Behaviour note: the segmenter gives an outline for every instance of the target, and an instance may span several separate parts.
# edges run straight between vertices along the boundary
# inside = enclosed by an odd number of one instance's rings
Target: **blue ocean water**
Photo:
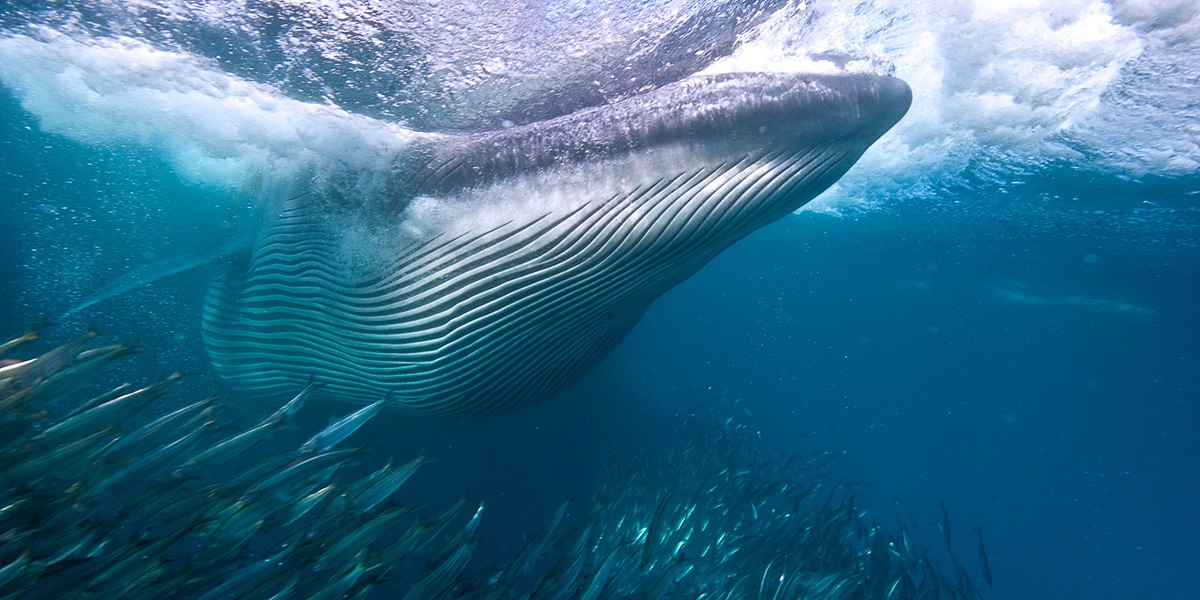
[[[414,493],[437,506],[467,494],[488,500],[488,551],[499,557],[567,497],[588,498],[613,452],[654,441],[697,406],[726,406],[747,416],[774,452],[845,451],[836,474],[869,484],[867,495],[885,515],[900,500],[921,524],[917,536],[933,551],[941,545],[939,502],[945,502],[972,575],[973,526],[984,528],[996,583],[985,598],[1194,598],[1200,452],[1200,174],[1195,100],[1198,17],[1188,3],[1072,3],[1009,11],[962,4],[935,19],[935,6],[829,2],[794,14],[764,2],[752,8],[775,12],[741,40],[733,56],[742,63],[811,66],[806,53],[845,52],[870,69],[889,69],[914,85],[914,110],[816,209],[794,214],[744,240],[662,298],[614,353],[583,379],[549,402],[509,415],[467,420],[383,414],[360,433],[384,455],[411,456],[423,448],[438,459],[414,480]],[[408,97],[389,105],[353,85],[321,89],[332,78],[365,85],[322,40],[356,41],[319,19],[304,36],[248,58],[236,51],[258,44],[232,35],[215,44],[209,21],[167,18],[197,6],[163,2],[155,20],[90,27],[91,14],[56,20],[32,9],[6,14],[0,96],[0,203],[7,234],[0,241],[0,289],[10,302],[2,323],[9,332],[65,310],[89,292],[132,268],[223,240],[257,201],[240,171],[244,165],[295,159],[282,140],[293,119],[249,129],[247,123],[300,110],[276,98],[323,99],[331,106],[396,122],[438,124],[449,117],[412,114]],[[176,366],[196,374],[184,383],[202,394],[220,385],[199,341],[204,287],[223,267],[218,264],[130,292],[60,324],[63,339],[93,320],[106,335],[142,340],[145,351],[114,379],[150,379]],[[473,63],[444,57],[456,36],[427,43],[447,62],[442,101],[495,90],[471,81]],[[173,95],[128,72],[134,56],[159,59],[148,72],[176,76]],[[249,93],[261,110],[232,113],[220,101]],[[303,417],[316,427],[345,408],[331,404]],[[662,3],[679,9],[678,21],[713,8],[702,3]],[[470,12],[442,15],[451,26],[493,18]],[[241,89],[222,76],[227,72],[263,85]],[[650,38],[665,25],[621,30]],[[174,62],[148,52],[153,47],[179,53]],[[267,6],[281,23],[293,18],[281,6]],[[99,16],[119,4],[94,3]]]

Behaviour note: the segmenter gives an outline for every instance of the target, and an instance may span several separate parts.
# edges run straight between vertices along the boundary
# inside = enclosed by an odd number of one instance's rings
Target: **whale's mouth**
[[[565,116],[508,129],[472,134],[441,136],[426,150],[425,163],[433,172],[422,191],[442,191],[549,167],[595,160],[683,144],[704,155],[724,151],[730,158],[776,148],[824,145],[837,141],[868,145],[896,124],[911,106],[912,92],[906,83],[892,76],[731,73],[717,75],[695,76],[612,105],[584,109]]]
[[[509,409],[546,398],[590,368],[622,339],[654,299],[695,272],[733,242],[811,200],[840,177],[907,110],[912,95],[904,82],[888,77],[738,74],[690,78],[625,101],[503,131],[432,134],[397,166],[394,195],[380,202],[321,203],[305,196],[286,210],[260,243],[246,272],[215,284],[205,310],[205,339],[216,369],[234,386],[259,394],[289,395],[315,377],[332,396],[368,402],[390,394],[394,407],[423,412],[481,413]]]

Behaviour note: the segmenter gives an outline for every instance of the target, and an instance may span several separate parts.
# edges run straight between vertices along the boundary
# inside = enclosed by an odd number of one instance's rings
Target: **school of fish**
[[[135,350],[127,344],[99,345],[94,330],[48,350],[33,351],[42,332],[38,327],[0,344],[0,598],[363,598],[371,594],[413,600],[443,598],[603,599],[608,598],[780,599],[969,599],[983,596],[952,551],[950,576],[914,541],[912,520],[899,519],[894,527],[880,526],[862,499],[858,483],[833,481],[828,471],[838,454],[773,460],[752,428],[736,418],[720,417],[721,406],[696,411],[674,434],[668,453],[634,450],[617,459],[591,504],[581,509],[567,501],[504,563],[487,568],[467,568],[478,546],[485,502],[464,500],[431,514],[398,500],[399,490],[429,458],[423,455],[399,465],[389,462],[360,477],[347,476],[348,466],[370,459],[362,448],[344,447],[345,441],[380,410],[384,398],[337,420],[292,451],[271,454],[261,442],[289,423],[321,383],[316,381],[251,428],[240,429],[221,422],[219,397],[174,403],[171,410],[147,410],[170,391],[175,373],[143,387],[126,383],[103,392],[91,390],[105,369]],[[977,532],[982,573],[992,583],[981,532]]]

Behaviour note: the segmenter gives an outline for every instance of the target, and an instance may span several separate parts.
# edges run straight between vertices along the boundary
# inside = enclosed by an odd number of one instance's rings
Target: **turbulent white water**
[[[657,2],[657,10],[546,6],[521,12],[488,4],[443,6],[298,2],[278,3],[276,15],[249,13],[242,3],[139,2],[133,22],[94,26],[77,14],[51,25],[11,24],[0,40],[0,81],[48,131],[90,144],[139,144],[165,152],[185,178],[234,189],[255,172],[289,178],[301,173],[350,174],[367,194],[409,137],[401,116],[386,118],[388,97],[395,112],[414,103],[413,94],[377,89],[378,102],[357,102],[326,87],[323,98],[301,98],[294,72],[308,69],[313,80],[328,83],[337,74],[351,90],[365,87],[384,70],[404,82],[403,64],[421,66],[407,78],[439,111],[471,121],[481,106],[501,110],[507,104],[480,98],[563,93],[548,82],[558,77],[567,83],[594,72],[619,72],[630,59],[617,51],[650,53],[692,33],[673,29],[711,8],[696,2]],[[909,81],[916,95],[911,112],[820,204],[827,209],[846,205],[870,206],[898,196],[926,197],[963,183],[966,173],[994,184],[1012,183],[1024,173],[1053,164],[1125,177],[1193,175],[1200,171],[1200,112],[1194,86],[1200,74],[1200,7],[1188,0],[1126,1],[913,2],[829,0],[771,8],[738,38],[732,55],[707,68],[711,71],[746,70],[887,71]],[[200,39],[225,22],[224,46],[253,50],[262,60],[277,52],[285,62],[270,68],[218,52],[202,55]],[[269,18],[293,22],[287,38],[266,39]],[[171,28],[200,28],[187,44],[173,42]],[[517,29],[541,37],[536,45],[512,39]],[[129,7],[100,2],[97,11],[124,14]],[[365,56],[378,56],[378,65],[362,65]],[[421,122],[420,111],[408,110],[413,121]]]
[[[76,38],[44,28],[36,28],[28,35],[9,36],[0,41],[0,78],[20,99],[23,106],[37,116],[43,130],[89,144],[139,144],[164,152],[183,176],[197,182],[233,189],[241,188],[259,172],[278,178],[294,178],[319,170],[328,175],[349,168],[366,185],[386,173],[391,159],[406,145],[412,133],[394,124],[356,115],[336,107],[293,100],[273,88],[224,73],[203,57],[161,50],[134,38]]]
[[[1200,68],[1200,6],[1187,0],[1106,3],[1086,0],[989,2],[985,0],[919,3],[883,0],[869,3],[847,2],[814,3],[815,23],[799,29],[795,20],[778,19],[733,55],[764,63],[761,56],[818,51],[844,52],[876,62],[889,61],[914,90],[913,108],[900,125],[873,150],[830,196],[833,201],[902,196],[928,196],[954,184],[971,167],[991,185],[1019,183],[1023,173],[1052,165],[1134,178],[1150,175],[1185,176],[1200,173],[1200,103],[1195,92]]]

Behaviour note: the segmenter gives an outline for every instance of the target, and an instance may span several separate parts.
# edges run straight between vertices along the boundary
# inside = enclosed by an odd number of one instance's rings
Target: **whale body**
[[[732,243],[804,205],[842,176],[869,146],[901,118],[911,103],[911,89],[897,78],[872,76],[735,73],[691,77],[613,104],[579,110],[569,115],[493,131],[420,134],[388,175],[387,193],[373,198],[306,196],[288,205],[259,240],[245,269],[217,281],[210,290],[203,319],[206,347],[216,369],[236,389],[264,396],[294,394],[314,377],[331,396],[365,403],[389,395],[389,406],[418,412],[475,414],[509,410],[547,398],[592,367],[630,331],[653,300],[694,273]]]

